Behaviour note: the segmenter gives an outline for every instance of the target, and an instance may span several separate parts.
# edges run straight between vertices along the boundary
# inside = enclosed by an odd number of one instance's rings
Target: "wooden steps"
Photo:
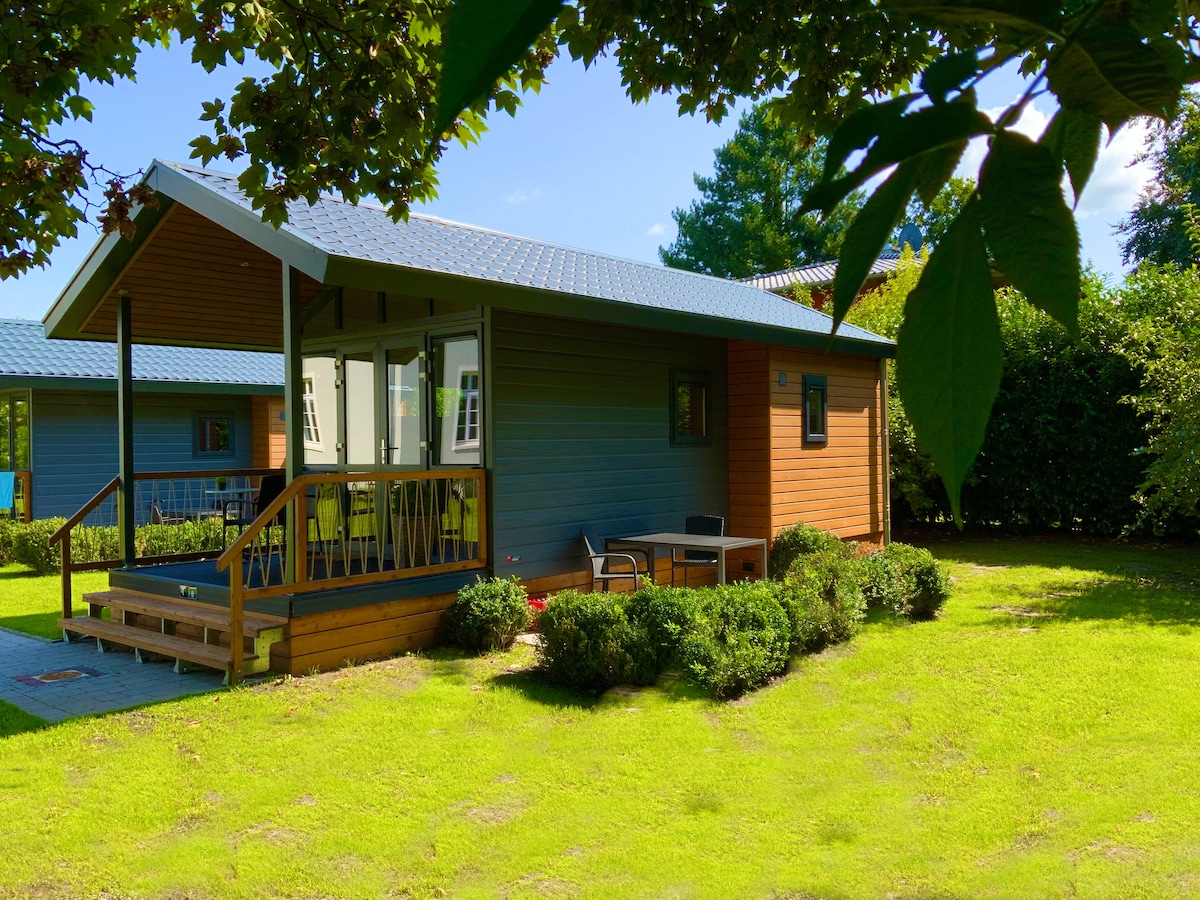
[[[228,680],[232,666],[228,609],[187,600],[179,600],[123,589],[85,594],[84,599],[89,605],[89,615],[59,619],[58,623],[68,640],[84,634],[96,637],[99,649],[104,651],[114,644],[132,648],[140,661],[149,654],[174,658],[177,673],[187,671],[192,663],[224,671]],[[270,669],[270,645],[282,640],[287,618],[246,611],[241,635],[237,642],[243,654],[245,674],[256,674]],[[110,610],[110,621],[100,618],[105,607]]]

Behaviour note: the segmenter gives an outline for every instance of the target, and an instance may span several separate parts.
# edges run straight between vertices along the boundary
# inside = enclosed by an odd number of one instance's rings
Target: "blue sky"
[[[605,60],[587,71],[579,64],[560,60],[550,70],[550,82],[538,95],[530,94],[514,119],[499,113],[479,144],[468,148],[452,145],[439,169],[439,199],[416,210],[499,230],[634,259],[657,263],[657,248],[675,237],[671,212],[697,197],[692,173],[711,173],[714,150],[733,136],[737,114],[718,125],[699,118],[677,116],[673,98],[656,97],[646,104],[633,105],[625,95],[616,66]],[[205,130],[198,120],[201,101],[228,96],[245,71],[221,69],[210,75],[190,63],[187,47],[146,51],[138,61],[139,82],[95,87],[86,93],[96,106],[94,124],[75,127],[68,133],[84,142],[94,161],[126,174],[145,167],[155,157],[186,162],[189,141]],[[1120,253],[1110,228],[1126,214],[1149,174],[1143,166],[1127,166],[1144,141],[1140,131],[1128,130],[1104,152],[1078,210],[1084,257],[1105,273],[1120,272]],[[99,233],[85,224],[79,237],[58,247],[48,268],[0,283],[0,317],[40,318],[94,244]],[[1018,76],[1005,73],[984,86],[982,105],[998,109],[1015,97],[1021,88]],[[1021,126],[1036,133],[1053,110],[1048,106],[1029,111]],[[981,150],[970,151],[963,169],[977,168]]]

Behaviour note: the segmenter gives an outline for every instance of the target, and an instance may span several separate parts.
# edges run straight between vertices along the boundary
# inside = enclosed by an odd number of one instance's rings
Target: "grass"
[[[442,652],[218,693],[15,735],[0,741],[0,896],[200,898],[651,897],[721,898],[1200,897],[1200,733],[1195,726],[1200,708],[1200,553],[1083,543],[961,540],[933,547],[953,564],[956,591],[939,621],[915,625],[872,623],[853,643],[802,661],[778,683],[734,703],[714,703],[673,678],[654,688],[586,696],[548,688],[531,675],[528,648],[476,660]]]
[[[36,575],[28,568],[18,563],[0,567],[0,626],[33,635],[52,639],[61,638],[61,631],[56,624],[62,609],[61,577],[56,573],[42,576]],[[74,614],[87,615],[87,610],[81,599],[83,593],[104,590],[108,584],[108,573],[104,571],[74,573],[72,577],[72,591],[75,599]]]

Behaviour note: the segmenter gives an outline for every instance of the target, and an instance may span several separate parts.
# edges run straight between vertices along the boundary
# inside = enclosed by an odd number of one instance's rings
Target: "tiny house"
[[[857,540],[882,541],[887,527],[884,367],[894,348],[889,341],[849,325],[830,335],[830,317],[752,286],[531,240],[417,214],[398,224],[381,208],[329,198],[289,207],[290,222],[278,230],[264,224],[228,174],[159,161],[145,175],[160,203],[137,211],[135,239],[104,238],[46,316],[46,334],[67,340],[116,341],[123,372],[135,342],[284,353],[285,486],[256,507],[256,519],[209,559],[139,561],[126,536],[109,591],[85,621],[64,620],[64,629],[130,645],[158,640],[136,632],[187,625],[206,635],[204,664],[220,663],[235,678],[254,668],[302,672],[430,644],[456,589],[480,575],[517,576],[535,593],[589,585],[590,567],[580,535],[584,528],[603,538],[682,529],[687,516],[723,515],[729,534],[767,539],[799,518]],[[127,464],[113,484],[122,524],[132,520],[126,488],[142,476]],[[124,377],[122,416],[135,415],[139,400]],[[753,555],[736,568],[746,578],[763,575]],[[97,625],[104,603],[116,614]]]

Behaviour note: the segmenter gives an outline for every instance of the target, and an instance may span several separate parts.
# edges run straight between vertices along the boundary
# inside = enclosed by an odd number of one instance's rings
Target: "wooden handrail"
[[[173,480],[232,477],[257,477],[283,471],[277,468],[248,468],[244,469],[188,471],[184,470],[138,472],[134,474],[134,481],[157,480]]]
[[[406,471],[306,473],[296,477],[254,520],[217,560],[217,571],[225,571],[231,564],[254,539],[278,514],[296,496],[311,485],[365,482],[387,482],[426,481],[434,479],[479,478],[483,473],[482,468],[469,469]]]
[[[119,488],[120,480],[119,476],[114,478],[96,494],[78,511],[67,520],[65,524],[52,534],[48,540],[48,544],[52,545],[61,541],[68,535],[73,527],[78,524],[90,513],[99,506],[102,501],[110,494]]]

